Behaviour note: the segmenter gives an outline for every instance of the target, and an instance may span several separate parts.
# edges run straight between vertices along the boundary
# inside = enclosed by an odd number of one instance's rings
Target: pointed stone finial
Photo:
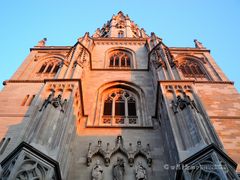
[[[97,29],[93,35],[93,37],[100,37],[101,35],[101,33],[100,28],[97,28]]]
[[[118,14],[123,14],[123,12],[121,11],[119,11]]]
[[[47,40],[47,38],[44,38],[38,42],[37,46],[45,46],[45,44]]]
[[[195,47],[195,48],[204,49],[205,49],[205,48],[202,43],[197,40],[198,39],[194,39]]]

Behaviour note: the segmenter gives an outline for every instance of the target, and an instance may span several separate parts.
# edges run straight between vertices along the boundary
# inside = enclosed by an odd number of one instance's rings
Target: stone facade
[[[228,80],[211,56],[209,51],[199,41],[195,40],[195,48],[174,48],[168,47],[153,33],[147,35],[143,28],[139,28],[127,15],[120,12],[108,21],[91,36],[87,33],[79,39],[74,46],[46,46],[46,38],[40,41],[30,52],[12,78],[4,82],[5,86],[0,94],[0,136],[2,140],[0,144],[0,178],[5,179],[51,179],[116,180],[203,179],[238,179],[237,173],[240,169],[236,167],[240,162],[239,156],[240,150],[240,97],[232,82]],[[195,167],[194,171],[189,171],[185,166]],[[207,169],[203,166],[216,168]]]

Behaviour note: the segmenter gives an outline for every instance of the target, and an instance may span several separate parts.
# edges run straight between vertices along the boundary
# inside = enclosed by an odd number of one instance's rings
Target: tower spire
[[[143,28],[139,28],[139,26],[132,21],[126,13],[126,15],[121,11],[120,11],[116,14],[118,15],[113,15],[112,18],[103,25],[102,28],[97,28],[97,29],[93,35],[94,38],[147,38],[148,36]]]

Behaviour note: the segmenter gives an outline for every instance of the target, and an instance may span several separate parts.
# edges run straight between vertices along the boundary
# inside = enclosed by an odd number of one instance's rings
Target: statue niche
[[[47,145],[50,151],[51,150],[55,149],[59,144],[61,140],[61,135],[63,132],[62,130],[64,122],[64,119],[66,115],[65,112],[67,108],[67,99],[63,100],[62,99],[62,95],[58,94],[60,95],[55,96],[55,92],[53,89],[52,91],[49,95],[44,101],[39,110],[37,110],[33,122],[35,122],[34,126],[29,133],[28,137],[29,141],[38,144],[43,145]]]
[[[175,101],[173,99],[171,103],[172,105],[172,109],[176,119],[176,123],[179,130],[180,136],[182,138],[183,144],[183,149],[187,149],[195,146],[200,143],[204,141],[208,135],[207,134],[203,124],[204,119],[194,100],[190,100],[192,99],[184,92],[183,91],[183,96],[178,95]]]
[[[122,158],[118,157],[117,160],[116,164],[113,165],[112,174],[113,172],[113,180],[124,180],[125,168],[124,164],[124,160]]]

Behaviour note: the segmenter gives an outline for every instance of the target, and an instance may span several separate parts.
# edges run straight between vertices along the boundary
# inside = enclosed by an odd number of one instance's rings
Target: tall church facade
[[[240,156],[240,96],[232,83],[217,65],[210,53],[199,41],[194,40],[195,47],[169,47],[163,43],[162,39],[153,33],[149,35],[126,15],[120,12],[108,21],[91,36],[87,33],[72,46],[46,46],[46,39],[41,40],[37,45],[30,49],[29,54],[15,73],[9,80],[4,81],[5,86],[0,94],[0,179],[30,179],[37,179],[101,180],[121,180],[212,179],[238,179]]]

